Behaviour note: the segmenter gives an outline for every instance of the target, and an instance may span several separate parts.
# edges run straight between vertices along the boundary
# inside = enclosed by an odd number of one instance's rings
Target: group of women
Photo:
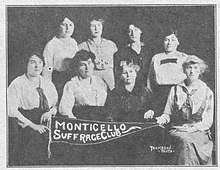
[[[212,143],[209,130],[212,125],[213,119],[213,93],[210,89],[204,82],[200,80],[200,76],[204,73],[207,67],[203,60],[193,55],[187,55],[176,50],[179,44],[177,30],[169,29],[164,31],[164,52],[153,56],[150,48],[141,42],[141,35],[142,31],[136,24],[128,24],[128,30],[129,44],[122,49],[118,50],[115,43],[102,37],[103,23],[103,19],[95,18],[90,21],[90,29],[91,35],[88,40],[78,45],[76,41],[71,37],[74,31],[74,24],[69,18],[62,18],[57,25],[57,34],[47,44],[44,50],[43,54],[33,51],[27,54],[27,71],[23,75],[16,78],[8,87],[8,112],[9,116],[17,125],[20,141],[21,152],[20,165],[46,164],[47,159],[44,153],[47,151],[48,122],[50,124],[51,117],[57,114],[73,118],[92,120],[129,122],[127,121],[137,122],[155,118],[158,124],[170,124],[169,135],[173,140],[175,149],[174,164],[183,165],[206,165],[212,163]]]

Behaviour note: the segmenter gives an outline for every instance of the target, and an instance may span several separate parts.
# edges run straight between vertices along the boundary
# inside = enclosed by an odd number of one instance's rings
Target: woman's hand
[[[167,122],[166,119],[161,116],[159,117],[154,118],[156,119],[158,124],[163,125]]]
[[[170,122],[170,116],[167,114],[162,114],[161,116],[154,118],[156,119],[158,124],[163,125]]]
[[[73,114],[69,114],[68,117],[71,118],[76,119],[76,118]]]
[[[144,117],[144,119],[152,119],[154,115],[154,111],[152,110],[147,110],[149,111],[145,112]]]
[[[51,109],[49,112],[44,113],[41,117],[41,122],[40,120],[41,124],[43,122],[49,121],[47,122],[51,121],[52,113]]]
[[[43,125],[40,125],[34,124],[30,126],[32,127],[31,128],[36,131],[37,131],[41,134],[45,132],[47,131],[45,130],[49,130],[49,128]]]
[[[58,108],[54,107],[52,108],[47,112],[42,115],[41,120],[41,124],[42,122],[51,121],[51,117],[55,115],[57,113],[57,109]]]

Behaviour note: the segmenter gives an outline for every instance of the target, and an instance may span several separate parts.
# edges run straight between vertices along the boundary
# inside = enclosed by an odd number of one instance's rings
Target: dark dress
[[[137,122],[144,121],[144,113],[148,111],[148,110],[152,110],[152,106],[151,101],[146,88],[140,83],[136,83],[134,89],[130,92],[125,89],[124,85],[119,85],[112,91],[110,93],[107,98],[106,105],[107,109],[108,107],[109,116],[113,121],[122,122]]]
[[[149,97],[148,92],[144,86],[140,83],[136,83],[134,89],[130,92],[125,89],[124,85],[120,85],[110,92],[109,96],[107,98],[106,105],[109,115],[109,119],[115,122],[147,122],[144,118],[144,113],[151,109],[152,107],[151,101]],[[129,135],[120,139],[117,144],[109,155],[114,153],[114,164],[130,164],[134,165],[136,164],[141,165],[148,164],[146,165],[154,164],[155,158],[155,153],[150,151],[150,145],[155,146],[155,142],[158,136],[156,134],[157,128],[153,128],[148,130],[139,132],[131,135]]]
[[[152,48],[147,45],[143,44],[142,44],[140,53],[139,54],[131,48],[131,45],[129,44],[117,52],[114,56],[114,64],[116,81],[118,82],[119,80],[119,69],[121,61],[131,61],[135,64],[139,65],[140,67],[140,71],[138,72],[138,76],[142,81],[144,85],[146,85],[147,77],[150,64],[151,59],[153,55],[153,51]]]

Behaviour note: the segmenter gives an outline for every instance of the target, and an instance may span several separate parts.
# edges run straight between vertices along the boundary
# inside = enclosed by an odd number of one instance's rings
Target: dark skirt
[[[48,131],[42,134],[41,134],[37,131],[34,130],[28,126],[24,128],[23,128],[17,124],[18,120],[15,118],[9,118],[9,166],[15,166],[36,165],[44,165],[48,164],[47,151],[49,136],[49,135]],[[40,124],[40,119],[42,115],[42,114],[46,112],[40,109],[26,110],[19,109],[20,112],[27,118],[31,121],[36,124]]]
[[[77,118],[78,119],[88,120],[103,121],[107,121],[107,119],[106,108],[102,106],[75,106],[72,111],[73,113]]]

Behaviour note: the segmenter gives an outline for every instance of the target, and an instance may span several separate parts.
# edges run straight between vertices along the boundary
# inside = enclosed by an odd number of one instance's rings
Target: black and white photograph
[[[59,5],[55,4],[29,5],[5,5],[6,71],[6,113],[1,113],[6,115],[6,168],[34,168],[71,167],[75,168],[86,167],[187,167],[201,167],[212,168],[218,166],[217,103],[217,4],[112,4],[70,4]]]

